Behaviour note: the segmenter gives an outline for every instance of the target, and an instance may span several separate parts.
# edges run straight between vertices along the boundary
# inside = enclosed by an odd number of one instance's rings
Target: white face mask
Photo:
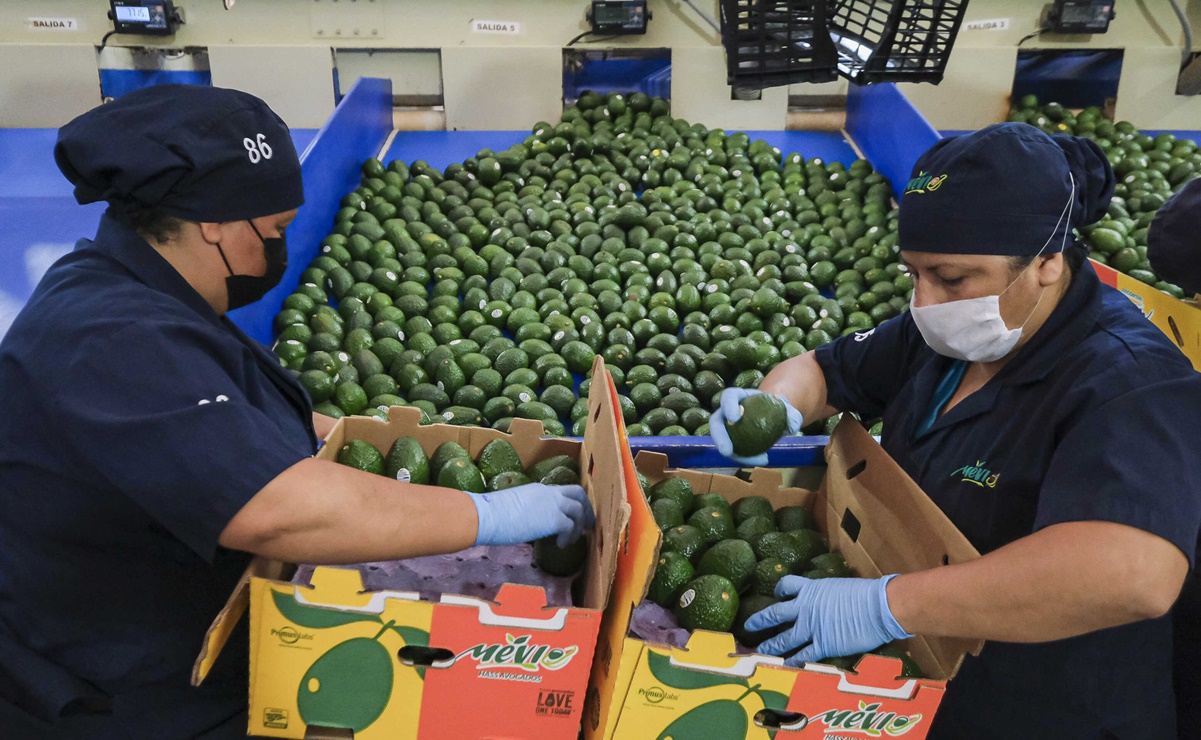
[[[1009,329],[1001,315],[999,302],[1000,294],[916,307],[911,304],[910,312],[924,340],[935,352],[948,357],[971,362],[992,362],[1007,356],[1019,342],[1024,327],[1041,301],[1045,288],[1023,324],[1015,329]],[[1070,222],[1071,212],[1075,194],[1074,175],[1072,181],[1071,195],[1051,235],[1035,257],[1040,256],[1065,218]],[[1016,278],[1001,294],[1017,283]],[[1065,230],[1061,252],[1068,234]]]

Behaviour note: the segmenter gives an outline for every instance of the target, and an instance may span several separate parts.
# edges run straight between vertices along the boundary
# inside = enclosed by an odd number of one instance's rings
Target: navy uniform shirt
[[[200,736],[242,711],[242,734],[247,691],[245,654],[222,655],[214,677],[198,690],[189,686],[190,670],[208,626],[224,604],[251,556],[219,547],[218,535],[245,503],[278,474],[316,451],[309,399],[273,354],[214,312],[167,261],[123,223],[105,215],[94,242],[83,241],[49,270],[0,344],[0,566],[0,701],[42,720],[64,714],[67,735],[94,738],[188,738]]]
[[[1051,524],[1089,520],[1117,522],[1158,535],[1178,546],[1193,561],[1201,518],[1201,460],[1195,445],[1196,412],[1201,406],[1201,379],[1186,359],[1121,293],[1101,285],[1091,267],[1076,273],[1067,292],[1045,324],[992,380],[935,420],[924,433],[919,432],[937,386],[954,362],[928,348],[908,312],[867,333],[853,334],[816,350],[832,407],[883,418],[882,446],[941,508],[983,555]],[[978,658],[969,657],[950,685],[935,720],[932,738],[1010,738],[1018,726],[1025,738],[1174,738],[1170,619],[1165,617],[1051,642],[1028,644],[988,642]]]

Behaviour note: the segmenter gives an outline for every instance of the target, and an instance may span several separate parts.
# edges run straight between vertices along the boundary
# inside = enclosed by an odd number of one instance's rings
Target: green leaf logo
[[[406,645],[417,646],[429,646],[429,633],[420,629],[411,627],[394,625],[390,628],[402,638]]]
[[[783,693],[770,690],[758,690],[757,692],[763,701],[765,708],[778,711],[782,711],[786,709],[789,697]]]
[[[696,707],[678,718],[658,736],[658,740],[688,740],[707,737],[720,738],[727,738],[731,740],[744,740],[748,731],[749,721],[745,708],[735,701],[725,699],[712,701]]]

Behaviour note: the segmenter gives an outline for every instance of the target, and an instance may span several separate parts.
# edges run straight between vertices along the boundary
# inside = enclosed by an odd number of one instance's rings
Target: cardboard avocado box
[[[1118,289],[1142,311],[1148,320],[1156,326],[1189,358],[1195,369],[1201,371],[1201,308],[1194,302],[1179,300],[1149,285],[1107,266],[1092,262],[1101,282]]]
[[[507,434],[492,429],[443,425],[420,426],[417,408],[392,407],[387,423],[366,416],[340,419],[316,458],[330,461],[350,438],[366,440],[386,454],[395,440],[406,435],[417,439],[428,456],[443,442],[457,441],[475,458],[488,442],[505,438],[516,448],[524,466],[563,453],[579,460],[581,477],[597,515],[597,528],[588,535],[591,549],[583,577],[582,605],[550,608],[543,588],[505,583],[493,601],[445,593],[437,603],[420,600],[415,592],[365,591],[359,571],[330,567],[314,569],[310,588],[290,582],[295,566],[256,559],[205,637],[205,647],[194,668],[193,684],[203,681],[242,612],[250,612],[249,735],[295,738],[320,737],[455,739],[494,738],[577,738],[597,636],[616,566],[618,545],[629,518],[613,393],[593,393],[584,440],[541,438],[541,423],[517,418]],[[594,388],[613,387],[600,359],[594,366]]]
[[[658,559],[661,535],[634,476],[634,464],[653,484],[667,477],[684,477],[697,494],[715,492],[732,502],[752,494],[765,497],[776,507],[799,504],[811,508],[831,549],[843,555],[854,574],[864,577],[911,572],[974,559],[979,554],[924,493],[856,422],[848,420],[838,425],[826,450],[828,468],[818,491],[788,486],[784,470],[756,468],[748,479],[686,470],[669,470],[664,456],[642,451],[635,462],[627,457],[627,486],[632,510],[627,545],[620,553],[612,597],[602,625],[585,727],[586,738],[603,739],[720,737],[724,740],[845,735],[925,737],[948,681],[955,675],[966,653],[980,651],[981,641],[916,636],[905,645],[928,679],[903,678],[899,659],[868,654],[850,672],[817,662],[791,669],[775,656],[737,653],[732,634],[696,630],[684,649],[646,642],[629,633],[632,609],[644,599]]]

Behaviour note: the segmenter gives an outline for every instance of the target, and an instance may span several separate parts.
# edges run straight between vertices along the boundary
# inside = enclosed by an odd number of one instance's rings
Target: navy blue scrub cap
[[[901,199],[898,234],[901,249],[933,253],[1026,256],[1054,253],[1077,245],[1071,230],[1092,223],[1105,215],[1116,180],[1105,154],[1095,142],[1081,137],[1047,134],[1026,123],[1002,123],[965,135],[943,138],[918,158]]]
[[[1197,226],[1201,221],[1201,179],[1193,179],[1187,182],[1158,209],[1149,227],[1147,238],[1148,249],[1147,256],[1152,268],[1164,279],[1181,287],[1186,293],[1193,294],[1201,293],[1201,235]]]
[[[286,125],[261,99],[241,91],[204,86],[162,85],[134,91],[77,117],[60,129],[54,155],[60,170],[75,187],[74,194],[80,205],[105,200],[119,213],[135,206],[194,222],[230,222],[284,212],[300,206],[304,201],[299,160]]]

